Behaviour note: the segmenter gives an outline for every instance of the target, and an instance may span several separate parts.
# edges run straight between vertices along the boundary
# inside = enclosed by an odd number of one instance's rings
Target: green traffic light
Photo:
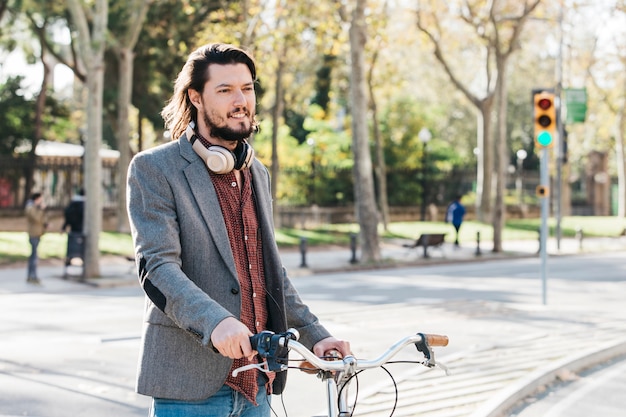
[[[553,139],[551,134],[547,131],[542,131],[537,137],[537,142],[540,146],[545,147],[550,146],[552,142]]]

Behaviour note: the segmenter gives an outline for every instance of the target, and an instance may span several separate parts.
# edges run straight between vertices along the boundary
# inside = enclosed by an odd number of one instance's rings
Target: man
[[[458,247],[459,245],[459,232],[464,216],[466,212],[465,207],[461,203],[462,195],[457,195],[454,200],[454,201],[450,203],[447,209],[446,218],[446,222],[451,222],[455,230],[455,246]]]
[[[27,230],[29,237],[29,242],[31,246],[31,253],[28,260],[27,275],[27,283],[34,284],[40,284],[40,280],[37,273],[38,255],[38,247],[42,235],[44,234],[47,227],[47,216],[45,210],[45,205],[43,199],[43,195],[38,192],[34,192],[26,203],[25,212],[27,223]]]
[[[246,141],[256,130],[255,63],[248,53],[231,45],[211,44],[192,52],[177,78],[173,97],[161,113],[174,141],[139,154],[130,163],[128,179],[128,207],[140,281],[147,298],[137,389],[139,393],[153,397],[151,416],[166,417],[193,415],[214,416],[266,417],[270,415],[269,393],[280,394],[284,388],[286,373],[274,375],[251,370],[232,377],[233,369],[257,360],[250,346],[249,336],[264,330],[279,332],[295,326],[301,333],[301,341],[321,357],[335,350],[344,355],[349,354],[349,343],[333,338],[303,303],[290,282],[281,263],[273,232],[269,172],[253,155],[253,150]]]

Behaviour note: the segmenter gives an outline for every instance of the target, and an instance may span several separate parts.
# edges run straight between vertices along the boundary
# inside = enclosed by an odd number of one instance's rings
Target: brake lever
[[[450,376],[451,374],[448,367],[440,362],[438,361],[434,364],[436,368],[437,367],[438,367],[444,371],[446,376]]]
[[[237,368],[232,371],[232,376],[235,377],[241,372],[242,372],[253,369],[257,369],[262,372],[267,373],[271,372],[268,368],[267,362],[263,362],[261,363],[253,363]]]
[[[414,343],[417,350],[423,354],[425,359],[422,363],[425,366],[430,368],[437,367],[441,368],[445,372],[446,376],[450,375],[449,368],[443,364],[435,360],[434,352],[431,347],[426,341],[426,337],[422,333],[422,341]]]

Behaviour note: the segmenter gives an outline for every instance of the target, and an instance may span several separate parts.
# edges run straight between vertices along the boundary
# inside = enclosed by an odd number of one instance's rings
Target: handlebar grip
[[[426,341],[429,346],[440,346],[444,347],[448,345],[449,340],[447,336],[443,335],[429,334],[424,334],[424,337]]]
[[[273,333],[269,331],[263,331],[259,333],[251,336],[250,337],[250,343],[253,350],[258,350],[259,345],[268,344],[268,339],[275,333]]]

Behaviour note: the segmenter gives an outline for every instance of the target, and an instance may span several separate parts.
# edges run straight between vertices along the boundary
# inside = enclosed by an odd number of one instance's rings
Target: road
[[[610,335],[623,328],[626,312],[621,306],[626,287],[626,268],[623,252],[579,257],[553,257],[549,262],[547,304],[543,306],[538,258],[397,269],[299,276],[293,279],[302,296],[335,335],[350,340],[357,357],[372,358],[402,336],[418,331],[449,334],[451,344],[437,353],[440,360],[452,364],[455,375],[468,374],[472,368],[499,367],[509,374],[510,362],[496,363],[494,358],[513,348],[527,350],[529,339],[537,349],[520,358],[522,362],[533,363],[547,339],[554,346],[600,331]],[[133,393],[144,294],[135,286],[99,289],[77,284],[59,284],[59,278],[43,276],[44,288],[37,290],[4,285],[9,275],[0,271],[0,410],[0,416],[28,415],[37,417],[78,416],[147,416],[148,399]],[[308,417],[322,411],[324,402],[323,385],[313,376],[291,372],[289,386],[283,398],[289,417]],[[363,378],[364,414],[372,407],[365,399],[373,401],[381,395],[373,387],[383,383],[387,377],[373,374]],[[401,384],[409,384],[413,375],[406,368],[393,371]],[[568,350],[587,348],[597,342],[587,337],[584,345],[569,344]],[[273,403],[278,415],[285,415],[280,398],[274,397]],[[454,378],[441,378],[440,390],[447,391]],[[469,415],[480,406],[474,403],[457,415]],[[441,407],[454,408],[447,399]],[[397,415],[404,415],[401,406]]]

